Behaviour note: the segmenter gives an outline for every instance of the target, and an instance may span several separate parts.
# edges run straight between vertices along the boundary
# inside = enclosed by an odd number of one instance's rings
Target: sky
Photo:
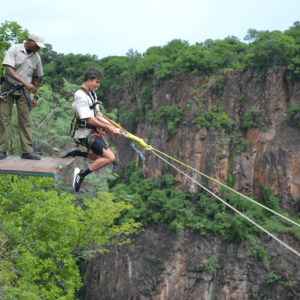
[[[0,23],[6,21],[14,21],[31,32],[37,31],[43,35],[46,43],[50,44],[57,53],[94,54],[101,58],[114,55],[123,56],[131,48],[141,53],[145,52],[151,46],[163,46],[173,39],[179,39],[186,40],[191,44],[204,41],[209,38],[214,39],[222,39],[229,35],[234,35],[243,40],[249,28],[260,30],[278,30],[283,31],[289,28],[296,21],[300,21],[300,0],[253,0],[249,1],[233,0],[153,0],[149,1],[141,0],[88,0],[84,1],[72,0],[53,0],[49,1],[39,0],[20,0],[8,1],[0,0]]]

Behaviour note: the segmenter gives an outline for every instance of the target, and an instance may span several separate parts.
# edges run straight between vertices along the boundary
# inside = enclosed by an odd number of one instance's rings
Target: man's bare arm
[[[39,77],[37,76],[33,76],[32,81],[32,83],[36,89],[35,93],[34,91],[34,96],[37,96],[38,94],[39,81]]]
[[[101,128],[107,130],[108,133],[111,134],[121,134],[120,130],[119,129],[114,127],[110,125],[105,124],[99,121],[93,117],[91,117],[86,119],[85,119],[89,125],[94,126],[99,129]]]
[[[34,96],[37,96],[38,92],[39,82],[39,77],[35,76],[33,76],[32,81],[32,83],[36,89],[35,93],[34,91]],[[32,109],[34,109],[37,104],[37,100],[38,99],[34,98],[32,100]]]
[[[11,66],[5,65],[7,75],[8,75],[12,78],[21,83],[22,83],[29,92],[33,93],[37,92],[37,91],[36,87],[32,84],[29,83],[20,77]]]

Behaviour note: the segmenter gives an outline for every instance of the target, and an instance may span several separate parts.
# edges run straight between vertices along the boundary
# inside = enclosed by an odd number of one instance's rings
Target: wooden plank
[[[27,167],[31,165],[31,161],[29,160],[22,159],[19,157],[12,157],[14,158],[7,157],[7,158],[2,161],[5,161],[5,164],[2,164],[0,165],[0,169],[9,170],[16,170],[21,171]]]
[[[19,156],[9,156],[0,162],[0,174],[20,175],[33,176],[49,177],[55,180],[59,178],[62,173],[66,172],[75,166],[75,159],[65,159],[53,157],[42,157],[41,160],[29,160],[23,159]]]

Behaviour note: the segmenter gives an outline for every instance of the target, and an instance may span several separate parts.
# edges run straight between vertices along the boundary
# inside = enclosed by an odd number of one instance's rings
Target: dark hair
[[[90,79],[94,80],[96,78],[100,78],[98,79],[103,80],[105,79],[102,72],[98,69],[91,67],[89,67],[84,74],[84,82],[88,81],[88,79]]]

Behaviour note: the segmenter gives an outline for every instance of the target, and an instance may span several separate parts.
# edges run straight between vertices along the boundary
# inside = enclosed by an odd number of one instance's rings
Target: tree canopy
[[[82,201],[75,201],[75,197],[69,193],[63,192],[58,193],[51,179],[31,177],[27,178],[22,178],[7,176],[0,176],[0,268],[1,272],[0,283],[0,296],[3,299],[31,299],[74,299],[75,291],[82,287],[81,278],[77,264],[78,260],[82,258],[87,259],[97,252],[104,253],[106,245],[113,243],[123,244],[129,242],[128,235],[136,232],[141,225],[132,220],[115,224],[115,220],[119,218],[123,212],[131,209],[132,205],[124,201],[113,202],[115,195],[103,190],[94,197],[89,197]]]
[[[137,76],[145,79],[150,78],[165,79],[177,72],[182,72],[190,76],[202,73],[210,75],[224,69],[234,69],[245,70],[249,68],[258,69],[288,67],[288,79],[293,79],[300,76],[300,22],[296,21],[293,25],[283,32],[279,31],[263,31],[250,28],[245,35],[244,42],[234,36],[230,35],[222,39],[213,40],[211,39],[191,45],[186,41],[178,39],[173,40],[162,46],[154,46],[147,49],[145,53],[141,54],[131,49],[123,56],[111,56],[100,59],[95,55],[87,54],[58,54],[51,45],[47,43],[47,49],[40,50],[45,76],[42,77],[42,84],[48,83],[56,92],[62,87],[65,79],[74,84],[82,84],[83,74],[86,69],[91,66],[100,68],[104,72],[105,79],[101,84],[98,94],[102,101],[105,100],[105,90],[110,90],[121,94],[125,84],[129,89],[134,87]],[[27,29],[23,30],[16,22],[6,22],[0,26],[0,56],[4,54],[11,44],[23,41],[28,33]]]

